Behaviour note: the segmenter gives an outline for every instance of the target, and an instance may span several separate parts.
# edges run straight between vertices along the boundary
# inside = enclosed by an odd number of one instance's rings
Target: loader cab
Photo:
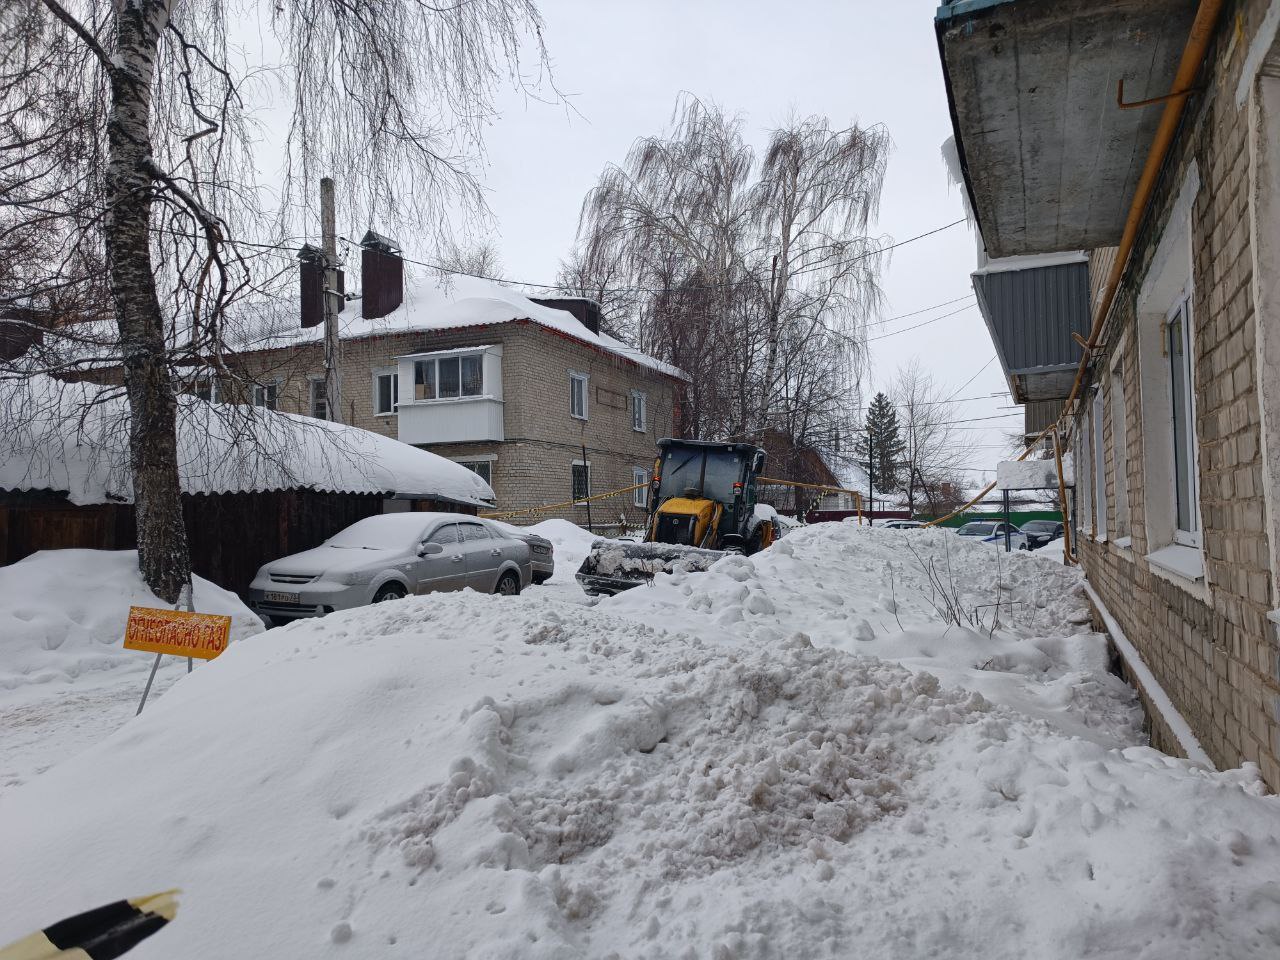
[[[752,516],[757,499],[756,480],[764,465],[764,450],[750,444],[732,444],[666,439],[660,441],[651,501],[655,516],[654,539],[666,543],[696,545],[705,541],[706,523],[716,523],[715,542],[724,542],[742,538]]]

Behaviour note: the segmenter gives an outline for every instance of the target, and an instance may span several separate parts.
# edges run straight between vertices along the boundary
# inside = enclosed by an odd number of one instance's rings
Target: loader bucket
[[[651,581],[657,572],[671,573],[679,569],[694,571],[704,571],[726,554],[722,551],[659,543],[636,543],[621,541],[597,540],[577,572],[577,579],[588,594],[596,595],[601,594],[611,595]]]

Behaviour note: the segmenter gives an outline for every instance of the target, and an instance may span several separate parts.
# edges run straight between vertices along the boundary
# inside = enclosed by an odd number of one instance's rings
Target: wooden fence
[[[194,573],[242,595],[259,567],[266,562],[316,546],[353,522],[384,511],[384,497],[374,494],[330,493],[306,489],[188,496],[182,498]],[[39,550],[75,548],[117,550],[136,548],[133,505],[129,504],[73,505],[57,492],[0,492],[0,564],[13,563]],[[408,501],[411,509],[474,513],[474,508],[427,500]]]

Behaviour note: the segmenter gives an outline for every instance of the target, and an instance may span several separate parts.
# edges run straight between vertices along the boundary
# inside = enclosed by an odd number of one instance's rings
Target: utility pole
[[[340,359],[340,341],[338,323],[339,304],[336,298],[341,295],[338,291],[337,269],[338,265],[336,234],[335,199],[335,187],[333,179],[325,176],[320,183],[322,242],[325,260],[323,285],[325,394],[328,419],[343,423]]]
[[[874,505],[875,501],[874,492],[875,470],[875,451],[874,434],[872,426],[868,421],[868,490],[869,498],[868,525],[874,527]]]

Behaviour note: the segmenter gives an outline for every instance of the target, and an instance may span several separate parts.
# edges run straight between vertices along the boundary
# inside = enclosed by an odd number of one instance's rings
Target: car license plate
[[[263,598],[267,601],[290,603],[299,603],[299,594],[295,593],[266,591]]]

